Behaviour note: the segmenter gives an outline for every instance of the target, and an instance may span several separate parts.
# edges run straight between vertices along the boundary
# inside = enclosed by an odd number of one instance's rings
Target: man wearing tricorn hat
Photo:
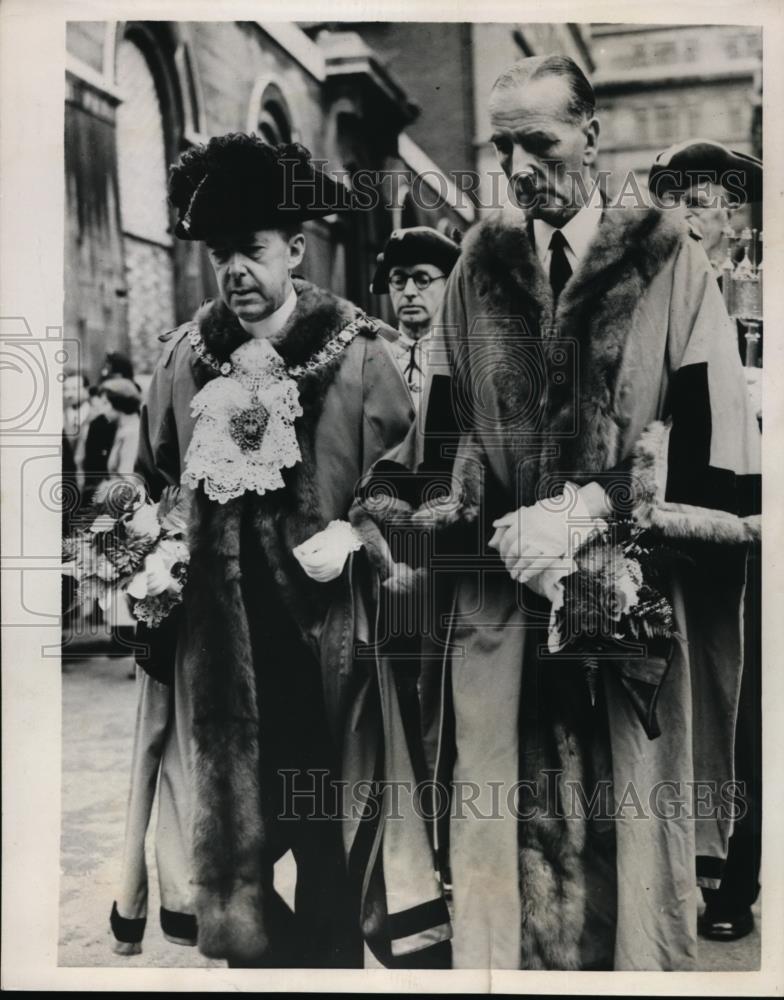
[[[375,322],[346,300],[292,275],[306,253],[302,221],[331,213],[342,203],[337,185],[314,168],[301,145],[271,147],[254,136],[231,133],[185,152],[170,173],[169,197],[178,214],[176,236],[206,243],[220,295],[202,306],[193,320],[162,337],[164,345],[144,410],[137,468],[155,500],[187,487],[191,492],[189,576],[171,676],[154,660],[139,677],[140,695],[122,889],[113,910],[112,924],[119,952],[139,952],[146,914],[145,832],[159,769],[160,801],[157,849],[164,935],[240,966],[355,966],[363,962],[357,891],[349,882],[339,821],[307,821],[307,816],[338,816],[331,779],[339,773],[343,730],[354,678],[352,641],[356,611],[351,596],[353,535],[327,526],[346,515],[357,479],[379,455],[403,436],[413,415],[410,396]],[[298,866],[294,913],[273,888],[273,863],[290,849]],[[327,549],[338,571],[320,569]],[[314,535],[327,541],[297,549]]]
[[[399,335],[392,345],[392,351],[409,385],[414,401],[418,405],[423,385],[423,375],[429,334],[442,300],[446,281],[459,255],[459,246],[453,240],[434,229],[424,226],[394,230],[377,259],[377,266],[370,289],[376,296],[389,294],[398,324]]]

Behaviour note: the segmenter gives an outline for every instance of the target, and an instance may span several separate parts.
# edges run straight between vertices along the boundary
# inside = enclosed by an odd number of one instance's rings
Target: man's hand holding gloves
[[[576,569],[572,556],[592,533],[604,525],[603,518],[610,510],[606,495],[596,482],[580,488],[568,482],[560,495],[515,510],[493,522],[495,532],[488,544],[498,552],[512,578],[552,601],[556,599],[561,588],[560,581]]]

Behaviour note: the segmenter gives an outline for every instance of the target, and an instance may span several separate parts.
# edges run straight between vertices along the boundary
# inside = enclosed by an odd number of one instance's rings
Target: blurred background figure
[[[103,382],[99,389],[99,394],[105,402],[104,417],[116,427],[113,442],[106,461],[107,478],[133,474],[138,446],[140,423],[141,394],[134,382],[127,378],[113,377]]]
[[[89,379],[73,370],[66,370],[63,379],[63,423],[61,439],[61,468],[62,484],[61,529],[63,538],[69,537],[73,530],[74,516],[79,508],[81,500],[78,458],[80,435],[89,418],[90,405],[88,397]],[[71,623],[71,608],[76,595],[75,583],[72,577],[63,575],[61,587],[61,610],[64,626]]]
[[[90,415],[80,439],[80,446],[77,452],[77,471],[80,487],[82,507],[90,506],[97,485],[107,477],[107,460],[113,444],[116,428],[116,424],[107,416],[108,406],[106,396],[102,394],[98,386],[89,386]]]
[[[731,204],[723,188],[719,185],[708,184],[702,187],[692,188],[684,195],[683,204],[686,210],[686,218],[701,235],[704,249],[714,269],[719,270],[723,259],[722,251],[726,249],[726,237],[731,215]]]
[[[130,382],[141,400],[142,392],[134,377],[134,367],[129,358],[121,352],[108,352],[100,369],[98,385],[89,387],[90,407],[89,418],[85,425],[81,439],[81,446],[77,453],[77,466],[83,507],[88,506],[92,501],[97,485],[107,477],[109,457],[112,451],[119,423],[115,409],[108,401],[107,394],[101,390],[108,380],[117,379]]]
[[[728,259],[743,253],[739,232],[733,228],[733,214],[742,206],[760,205],[762,198],[762,162],[754,156],[729,149],[721,143],[706,139],[697,139],[673,145],[659,154],[650,169],[648,184],[651,195],[659,203],[680,201],[689,222],[702,238],[702,245],[715,271],[721,286]],[[739,348],[742,360],[746,361],[745,329],[739,324]]]
[[[63,407],[62,458],[61,462],[63,487],[62,531],[64,535],[70,534],[72,514],[79,508],[79,467],[78,462],[80,437],[89,419],[90,405],[88,393],[89,381],[87,377],[75,371],[71,370],[64,373],[63,386]]]
[[[134,378],[134,367],[128,356],[116,350],[107,353],[99,369],[98,385],[91,385],[87,376],[74,370],[66,371],[63,386],[62,478],[63,483],[62,522],[63,538],[71,536],[94,516],[92,504],[98,486],[113,476],[132,475],[138,443],[142,390]],[[92,635],[103,619],[109,629],[128,636],[128,630],[134,623],[124,607],[114,608],[108,618],[96,607],[89,613],[77,612],[74,602],[76,595],[73,578],[66,575],[63,579],[62,611],[64,629]]]
[[[443,298],[446,280],[461,253],[458,244],[447,236],[429,227],[421,226],[393,231],[383,250],[377,257],[377,266],[370,289],[376,295],[389,295],[397,323],[398,337],[391,345],[392,352],[405,378],[417,408],[424,383],[427,341]]]
[[[87,376],[73,371],[65,373],[63,385],[64,432],[70,440],[74,440],[78,435],[82,425],[89,417],[89,401],[88,397],[89,381]]]
[[[118,351],[112,351],[107,353],[103,364],[100,371],[99,381],[103,382],[111,378],[118,377],[132,381],[136,386],[137,390],[141,392],[140,388],[134,377],[134,367],[128,356]]]

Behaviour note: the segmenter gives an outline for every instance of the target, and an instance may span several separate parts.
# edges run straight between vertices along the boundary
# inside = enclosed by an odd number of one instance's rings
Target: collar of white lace
[[[191,409],[196,422],[185,460],[182,484],[195,489],[201,481],[208,497],[222,504],[250,490],[260,495],[285,486],[281,470],[294,466],[301,458],[294,422],[302,413],[297,382],[302,377],[321,368],[340,354],[357,335],[366,318],[362,316],[346,327],[302,365],[288,366],[267,339],[250,339],[234,350],[228,360],[221,362],[208,351],[196,326],[188,333],[192,348],[201,361],[219,375],[207,383],[192,400]]]

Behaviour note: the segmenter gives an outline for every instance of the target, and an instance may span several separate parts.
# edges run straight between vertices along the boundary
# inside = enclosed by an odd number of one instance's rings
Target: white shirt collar
[[[580,209],[572,219],[560,229],[567,243],[566,252],[571,263],[578,263],[583,258],[600,223],[603,207],[601,196],[597,186],[595,185],[589,202]],[[535,219],[533,223],[534,239],[537,255],[543,267],[550,251],[550,241],[555,227],[541,219]]]
[[[248,322],[240,319],[240,323],[244,329],[254,337],[268,339],[274,337],[284,326],[295,309],[297,301],[296,292],[292,284],[290,292],[283,304],[276,310],[268,316],[256,322]]]
[[[401,328],[398,328],[399,335],[396,341],[396,343],[408,349],[415,345],[419,346],[431,334],[432,330],[428,330],[420,337],[416,339],[413,338]]]

